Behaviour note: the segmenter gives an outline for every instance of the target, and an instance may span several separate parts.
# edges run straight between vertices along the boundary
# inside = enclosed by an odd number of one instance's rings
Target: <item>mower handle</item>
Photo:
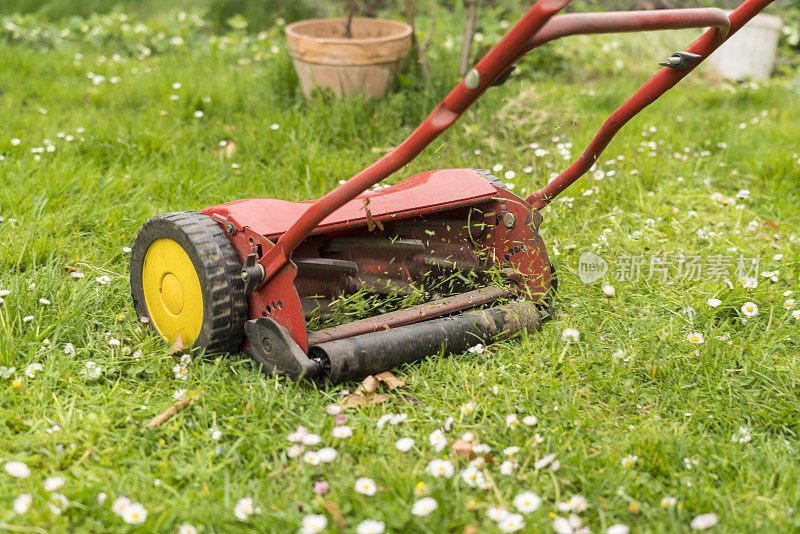
[[[538,0],[519,21],[472,69],[409,137],[394,149],[309,206],[303,214],[258,261],[264,274],[256,289],[260,288],[289,262],[293,251],[323,219],[347,202],[410,162],[439,135],[457,120],[475,100],[525,54],[540,45],[565,35],[702,27],[711,27],[686,50],[701,57],[689,61],[688,68],[665,67],[655,75],[608,119],[581,157],[553,181],[526,199],[536,209],[542,209],[558,194],[588,171],[616,133],[627,121],[673,86],[731,35],[773,0],[745,0],[728,18],[721,10],[708,8],[629,12],[586,13],[565,15],[553,18],[571,0]]]
[[[774,0],[745,0],[727,19],[727,28],[718,25],[710,29],[688,47],[685,52],[697,55],[679,66],[666,66],[654,75],[622,105],[611,114],[579,158],[558,176],[544,187],[530,195],[526,200],[534,209],[540,210],[550,203],[556,196],[582,176],[591,168],[615,135],[630,119],[674,86],[753,17]],[[581,26],[580,18],[586,14],[561,16],[551,22],[569,17],[574,20],[550,28],[550,24],[532,38],[529,44],[529,50],[558,37],[584,32],[575,29]]]

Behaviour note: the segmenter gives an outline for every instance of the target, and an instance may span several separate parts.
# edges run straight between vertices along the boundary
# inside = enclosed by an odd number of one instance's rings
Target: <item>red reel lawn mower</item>
[[[771,1],[745,0],[729,17],[721,10],[708,8],[556,15],[570,0],[539,0],[494,48],[490,50],[414,132],[396,148],[317,201],[300,202],[261,198],[235,201],[192,212],[168,213],[146,221],[136,238],[131,256],[130,279],[135,310],[169,343],[176,339],[210,354],[245,350],[268,372],[334,383],[357,379],[438,353],[459,353],[476,344],[507,338],[527,329],[536,329],[550,313],[557,279],[538,230],[543,218],[539,210],[590,169],[615,134],[627,121],[677,83]],[[516,63],[527,51],[567,35],[709,27],[700,39],[660,63],[663,67],[611,115],[580,157],[553,181],[524,200],[514,195],[486,170],[447,169],[424,172],[378,192],[367,190],[408,163],[451,124],[489,87],[504,83]],[[398,310],[315,330],[307,329],[307,320],[334,313],[337,299],[359,293],[391,296],[423,294],[429,298]],[[440,294],[442,280],[465,282],[461,293],[458,284],[449,283],[446,297]]]

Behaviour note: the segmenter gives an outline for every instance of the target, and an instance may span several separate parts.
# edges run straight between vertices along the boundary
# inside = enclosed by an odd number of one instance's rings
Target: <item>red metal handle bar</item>
[[[682,70],[665,67],[648,80],[636,93],[610,115],[581,156],[561,174],[543,188],[533,193],[525,200],[539,211],[565,189],[586,173],[590,169],[617,132],[634,116],[671,88],[687,75],[724,42],[747,22],[774,0],[746,0],[730,15],[727,36],[719,27],[710,29],[688,47],[686,51],[702,56]],[[562,36],[557,31],[547,32],[545,27],[530,43],[531,49],[549,40]],[[573,28],[579,24],[577,20],[562,25],[561,32],[579,33]],[[574,16],[568,15],[561,18]]]
[[[692,48],[710,47],[709,53],[725,40],[718,12],[708,9],[682,10],[666,10],[654,12],[626,12],[568,15],[551,18],[571,0],[539,0],[487,55],[478,62],[472,70],[433,111],[413,133],[395,149],[314,203],[259,261],[266,273],[259,288],[288,262],[292,252],[323,219],[342,205],[409,162],[443,131],[453,124],[478,97],[517,60],[530,50],[557,37],[579,33],[602,33],[614,31],[635,31],[639,29],[662,29],[704,26],[714,26],[687,50],[697,53]],[[629,113],[619,113],[643,92],[644,87],[609,119],[579,160],[547,187],[529,196],[528,202],[544,205],[588,170],[619,128],[637,112],[645,107],[692,70],[680,71],[664,68],[651,81],[667,70],[681,75],[662,89],[652,88],[648,98],[639,98],[638,106],[629,106],[633,111],[618,127],[615,122]],[[737,29],[772,1],[770,0],[746,0],[731,16],[731,25],[738,20]],[[584,169],[583,156],[593,157],[592,162]],[[733,16],[741,12],[739,19]]]
[[[480,73],[478,86],[471,89],[466,86],[466,79],[461,81],[410,136],[392,151],[352,177],[346,182],[325,195],[307,209],[304,213],[258,262],[264,269],[264,277],[257,287],[261,287],[287,264],[292,252],[323,219],[344,204],[410,162],[431,142],[457,119],[507,67],[510,58],[524,48],[531,36],[536,34],[546,22],[568,4],[571,0],[538,0],[512,29],[478,63],[473,70]]]

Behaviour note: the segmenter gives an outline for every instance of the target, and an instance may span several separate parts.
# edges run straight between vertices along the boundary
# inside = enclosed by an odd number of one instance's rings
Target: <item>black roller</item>
[[[378,332],[323,343],[310,348],[309,357],[322,363],[323,378],[335,384],[376,374],[438,353],[443,349],[445,353],[459,353],[476,344],[502,340],[517,334],[524,329],[533,330],[538,328],[542,320],[542,315],[536,304],[527,302],[506,304],[492,308],[431,320]]]

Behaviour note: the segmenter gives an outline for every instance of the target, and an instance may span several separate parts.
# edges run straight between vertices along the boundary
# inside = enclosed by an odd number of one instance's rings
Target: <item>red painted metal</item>
[[[425,172],[411,177],[396,185],[376,191],[369,191],[361,194],[341,206],[310,231],[311,235],[365,225],[367,206],[372,219],[382,222],[397,218],[423,215],[474,203],[479,200],[485,200],[496,194],[496,190],[487,180],[470,169],[445,169]],[[205,208],[202,213],[210,216],[217,215],[232,223],[237,230],[242,230],[245,226],[270,240],[276,238],[288,231],[316,201],[293,202],[275,199],[245,199]]]
[[[700,53],[703,59],[725,40],[725,24],[719,12],[711,9],[605,13],[570,15],[552,19],[555,14],[568,4],[570,0],[539,0],[508,33],[474,68],[471,87],[463,79],[417,129],[395,149],[310,206],[259,261],[266,273],[262,286],[289,261],[293,250],[330,214],[413,159],[434,139],[454,122],[510,65],[535,46],[561,36],[574,34],[692,27],[708,25],[713,27],[688,48],[689,52]],[[697,65],[698,61],[686,70],[663,69],[647,83],[609,119],[579,160],[547,187],[533,194],[527,200],[538,210],[588,170],[616,132],[634,115],[674,85]],[[746,0],[731,16],[731,34],[771,2],[767,0]],[[553,25],[547,30],[548,20]]]
[[[773,0],[746,0],[731,15],[726,25],[719,21],[685,50],[702,57],[683,70],[665,67],[648,80],[632,97],[611,114],[580,157],[557,177],[543,188],[533,193],[526,199],[536,210],[540,210],[565,189],[588,171],[619,130],[634,116],[653,102],[687,75],[724,42],[749,20],[770,4]],[[555,30],[543,36],[537,35],[531,41],[531,49],[548,40],[559,36],[559,31]],[[569,24],[564,24],[560,32],[583,33],[574,29],[581,24],[579,19],[572,19]],[[697,20],[706,19],[705,15]]]
[[[514,295],[514,290],[492,286],[432,301],[426,303],[373,317],[352,322],[321,330],[308,332],[308,344],[312,345],[395,327],[415,323],[432,318],[438,317],[496,301]]]
[[[523,48],[528,41],[547,21],[568,4],[570,0],[538,0],[523,17],[474,68],[480,78],[478,86],[470,90],[463,79],[413,133],[395,149],[330,192],[313,204],[277,242],[275,246],[259,261],[265,270],[264,284],[288,262],[294,249],[303,241],[316,226],[335,210],[359,194],[401,168],[415,157],[434,139],[447,128],[508,68],[510,56]]]

